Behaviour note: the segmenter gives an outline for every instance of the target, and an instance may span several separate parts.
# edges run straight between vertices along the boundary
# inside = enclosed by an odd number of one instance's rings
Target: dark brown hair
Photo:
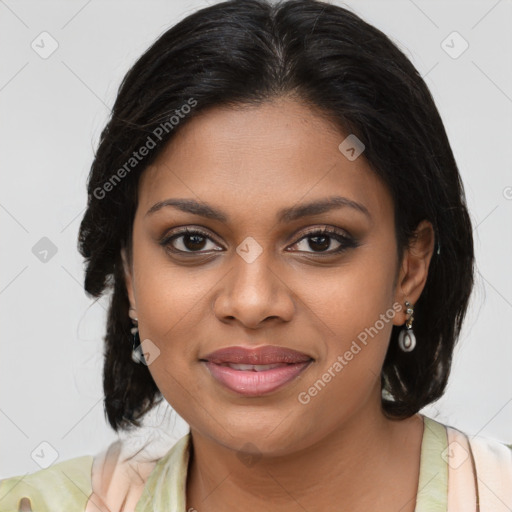
[[[108,290],[112,292],[105,339],[104,404],[109,423],[116,430],[139,425],[143,415],[163,398],[145,365],[132,362],[129,306],[120,252],[125,246],[131,259],[132,227],[137,204],[138,181],[143,171],[157,157],[176,131],[200,112],[215,106],[255,105],[285,95],[293,95],[334,121],[343,133],[354,133],[365,145],[364,156],[375,173],[387,184],[394,201],[396,238],[400,259],[418,223],[425,218],[433,224],[439,253],[433,255],[425,288],[415,307],[414,331],[418,342],[415,351],[406,354],[397,348],[398,327],[393,326],[390,345],[383,365],[382,386],[393,398],[383,397],[382,406],[389,417],[406,418],[443,395],[450,372],[452,353],[465,315],[473,283],[474,252],[471,225],[465,201],[464,190],[444,126],[425,82],[405,55],[384,34],[345,8],[314,0],[291,0],[273,4],[264,0],[224,1],[195,12],[165,32],[137,61],[122,80],[109,122],[103,130],[88,180],[88,204],[79,231],[79,250],[86,260],[85,289],[94,298]],[[150,141],[153,147],[143,156],[133,153]]]

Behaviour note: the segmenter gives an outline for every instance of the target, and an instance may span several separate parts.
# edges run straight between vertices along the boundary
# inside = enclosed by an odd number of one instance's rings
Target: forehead
[[[187,198],[225,205],[225,209],[237,212],[250,210],[260,215],[274,213],[284,207],[329,196],[340,195],[363,204],[376,215],[386,215],[392,207],[392,201],[386,187],[370,167],[363,154],[354,160],[349,160],[338,147],[348,136],[309,106],[291,99],[281,99],[255,106],[236,108],[212,108],[191,119],[180,128],[152,165],[144,171],[139,184],[139,207],[144,213],[156,203],[172,197]]]

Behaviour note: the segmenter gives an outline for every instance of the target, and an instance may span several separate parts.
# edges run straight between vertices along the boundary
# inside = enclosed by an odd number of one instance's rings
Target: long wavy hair
[[[403,420],[442,396],[449,376],[453,350],[464,319],[474,279],[474,255],[472,231],[462,183],[443,123],[425,82],[407,57],[386,35],[345,8],[315,0],[292,0],[275,3],[263,0],[224,1],[192,13],[161,35],[130,69],[120,85],[110,119],[103,129],[88,179],[88,205],[80,226],[78,247],[85,260],[85,291],[94,298],[111,291],[106,330],[103,380],[105,413],[114,431],[140,426],[141,419],[162,397],[146,365],[133,363],[128,299],[120,251],[125,248],[131,262],[132,231],[140,177],[178,130],[199,113],[215,106],[257,105],[281,96],[293,96],[335,123],[343,133],[354,133],[365,145],[364,155],[372,170],[385,182],[393,198],[397,247],[400,260],[420,220],[429,220],[434,228],[437,248],[431,260],[427,281],[416,307],[414,329],[418,342],[415,351],[406,354],[397,348],[398,326],[393,326],[389,348],[382,369],[383,410],[387,416]],[[138,149],[147,146],[153,146],[142,156]]]

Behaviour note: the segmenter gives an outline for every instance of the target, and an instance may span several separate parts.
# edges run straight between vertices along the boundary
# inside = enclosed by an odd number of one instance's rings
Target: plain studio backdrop
[[[100,451],[117,438],[104,419],[101,374],[107,298],[93,302],[83,291],[83,261],[77,249],[77,233],[86,203],[86,180],[100,133],[105,124],[121,80],[129,68],[157,37],[189,13],[213,3],[202,0],[137,2],[88,0],[30,1],[0,0],[0,97],[1,115],[0,136],[2,184],[0,191],[1,248],[0,299],[1,330],[0,405],[1,449],[0,478],[35,471],[45,464]],[[511,1],[354,0],[334,3],[348,8],[387,34],[407,55],[425,79],[443,119],[463,179],[474,230],[477,263],[476,284],[444,397],[421,412],[473,435],[484,435],[512,444],[512,347],[509,321],[512,315],[512,81]],[[186,432],[186,424],[172,412],[161,429],[174,439]],[[147,430],[160,424],[159,413],[148,418]]]

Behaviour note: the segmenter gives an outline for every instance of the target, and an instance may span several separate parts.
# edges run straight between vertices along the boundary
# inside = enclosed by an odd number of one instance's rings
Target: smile
[[[300,375],[310,364],[314,360],[309,355],[290,349],[272,346],[266,346],[258,348],[229,347],[214,352],[200,359],[214,380],[226,388],[240,395],[251,397],[261,396],[280,389]]]

